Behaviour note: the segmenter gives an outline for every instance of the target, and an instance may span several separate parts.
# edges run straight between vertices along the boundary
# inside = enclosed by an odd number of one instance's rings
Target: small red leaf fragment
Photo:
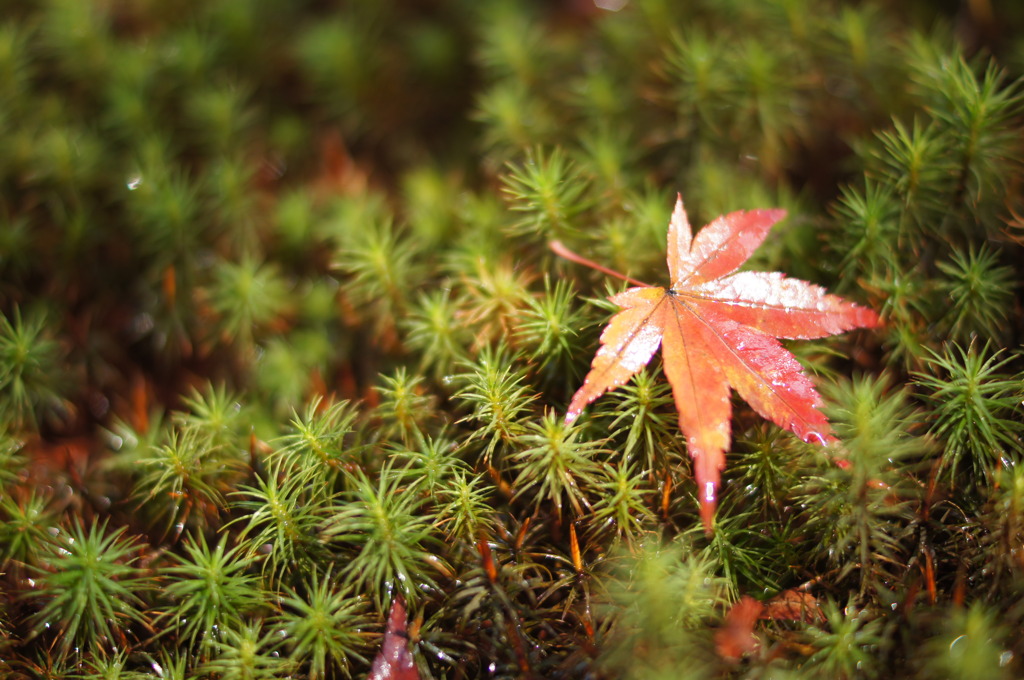
[[[725,660],[733,663],[737,662],[744,656],[756,650],[759,643],[758,639],[754,634],[754,627],[764,607],[760,601],[745,595],[740,601],[734,604],[725,617],[724,625],[716,631],[714,636],[716,649],[719,655]]]
[[[818,605],[816,598],[809,593],[793,589],[789,589],[780,593],[765,603],[759,618],[773,620],[788,620],[801,621],[809,623],[824,621],[825,618]]]
[[[498,570],[493,558],[492,552],[486,539],[480,538],[477,544],[478,550],[481,556],[484,569],[490,583],[493,584],[497,582],[498,578]]]
[[[401,598],[395,597],[390,609],[387,626],[381,650],[374,660],[368,680],[421,680],[409,648],[409,636],[407,628],[407,616],[404,604]]]
[[[672,288],[640,286],[608,298],[622,309],[612,317],[603,333],[589,372],[568,406],[566,422],[576,419],[585,407],[606,391],[622,385],[647,364],[661,345],[664,371],[672,389],[682,431],[692,458],[705,530],[710,534],[725,455],[731,443],[730,388],[735,389],[758,413],[806,441],[823,444],[834,441],[817,392],[797,360],[776,338],[801,339],[819,338],[862,327],[878,326],[878,314],[825,292],[823,288],[777,272],[736,272],[764,240],[772,226],[786,215],[784,210],[752,210],[720,216],[692,237],[682,200],[678,197],[668,228],[668,267]],[[588,260],[572,254],[571,260],[590,265]],[[556,253],[569,252],[559,243]]]

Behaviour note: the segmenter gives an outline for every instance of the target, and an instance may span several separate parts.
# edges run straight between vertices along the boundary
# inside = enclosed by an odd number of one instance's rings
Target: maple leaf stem
[[[553,240],[549,242],[549,246],[553,252],[564,258],[626,281],[637,286],[648,287],[651,285],[607,268],[597,263],[583,257],[570,250],[558,240]]]

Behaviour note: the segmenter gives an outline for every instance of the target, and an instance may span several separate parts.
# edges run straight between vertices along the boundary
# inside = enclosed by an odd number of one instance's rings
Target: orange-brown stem
[[[650,285],[638,280],[605,267],[581,256],[568,249],[564,244],[557,240],[549,241],[549,246],[553,252],[564,258],[626,281],[637,286],[646,287],[651,287]]]

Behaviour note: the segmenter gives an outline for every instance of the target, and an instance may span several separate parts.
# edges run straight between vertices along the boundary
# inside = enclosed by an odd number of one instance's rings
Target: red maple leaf
[[[574,421],[584,407],[607,390],[620,386],[647,364],[661,344],[664,370],[673,391],[680,426],[694,462],[704,528],[710,532],[726,450],[730,447],[730,385],[761,415],[805,440],[825,444],[834,440],[826,417],[818,410],[822,400],[797,360],[776,338],[811,339],[878,324],[877,313],[829,294],[819,286],[774,272],[736,271],[765,239],[770,228],[787,214],[782,209],[735,212],[716,218],[693,237],[680,195],[669,223],[667,260],[672,287],[655,287],[615,274],[638,285],[608,299],[623,309],[612,317],[604,331],[590,371],[569,405],[566,422]],[[561,255],[609,273],[615,273],[575,255],[556,242],[551,247]]]

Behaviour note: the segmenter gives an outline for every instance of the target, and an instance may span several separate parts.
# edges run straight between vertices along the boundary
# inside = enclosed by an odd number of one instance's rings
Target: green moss
[[[364,676],[381,644],[389,605],[399,594],[411,609],[407,638],[422,677],[947,677],[1023,675],[1023,519],[1021,253],[1024,11],[974,2],[950,14],[931,2],[632,0],[616,12],[585,3],[368,2],[11,0],[0,9],[0,674],[17,677],[320,678]],[[780,207],[790,212],[749,264],[813,281],[881,312],[884,327],[792,345],[820,387],[839,442],[826,449],[805,444],[734,402],[732,440],[713,536],[700,523],[690,459],[658,360],[568,425],[563,419],[623,284],[554,256],[549,239],[643,281],[664,282],[665,228],[675,192],[682,192],[697,224],[729,210]],[[741,663],[715,651],[730,605],[745,594],[767,602]]]

